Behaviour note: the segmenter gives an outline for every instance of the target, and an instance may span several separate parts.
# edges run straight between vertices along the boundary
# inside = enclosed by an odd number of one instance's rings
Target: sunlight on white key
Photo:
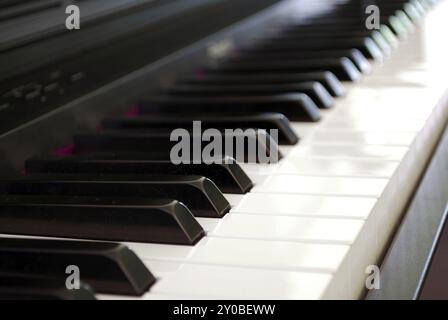
[[[218,226],[222,221],[222,219],[210,218],[206,218],[196,217],[196,219],[201,226],[207,233],[209,232],[213,232]]]
[[[277,241],[223,238],[210,238],[205,239],[200,247],[194,251],[190,258],[185,260],[186,263],[216,264],[218,265],[241,266],[259,268],[314,271],[328,272],[332,272],[337,269],[349,249],[348,245],[307,243],[284,241]]]
[[[230,204],[232,208],[236,207],[242,200],[244,197],[244,195],[242,194],[233,194],[225,193],[224,195],[226,199]]]
[[[343,132],[331,130],[321,130],[313,134],[307,142],[308,144],[321,143],[347,144],[364,145],[385,145],[408,146],[412,143],[416,135],[415,133],[380,132],[382,131],[370,132],[358,132],[354,131],[350,132]]]
[[[424,126],[425,122],[421,120],[405,119],[400,120],[402,121],[392,121],[388,119],[384,119],[380,122],[374,122],[370,120],[366,119],[354,119],[332,118],[323,124],[322,128],[334,130],[349,131],[379,131],[383,132],[387,131],[400,132],[419,132]]]
[[[401,107],[408,103],[408,107],[413,107],[425,101],[428,95],[428,91],[424,88],[419,89],[415,88],[409,88],[398,86],[394,86],[396,87],[380,88],[358,87],[351,91],[346,101],[364,101],[363,105],[372,106],[378,106],[377,102],[383,102],[387,104],[387,106],[392,108],[397,107]]]
[[[269,172],[264,171],[263,168],[259,168],[261,169],[260,171],[246,172],[247,175],[250,179],[254,185],[259,185],[263,184],[269,175]]]
[[[280,159],[279,163],[271,164],[261,164],[245,163],[241,163],[240,166],[244,171],[247,174],[251,174],[251,173],[263,175],[270,175],[277,171],[284,159]]]
[[[290,152],[293,148],[295,146],[284,145],[280,145],[279,148],[280,152],[283,157],[286,157]]]
[[[179,272],[174,275],[167,277],[156,283],[151,291],[158,294],[172,294],[191,297],[197,296],[212,299],[278,299],[280,296],[283,299],[318,299],[322,297],[332,278],[330,274],[323,274],[250,269],[232,267],[189,265],[185,265]]]
[[[383,107],[371,108],[359,106],[357,108],[353,108],[339,109],[335,111],[334,116],[341,117],[352,117],[364,119],[369,119],[373,122],[381,122],[385,115],[391,119],[396,119],[398,122],[401,119],[413,119],[422,121],[426,121],[429,117],[431,113],[432,109],[425,108],[419,109],[408,109],[404,107],[399,107],[395,108]]]
[[[168,260],[181,261],[189,258],[194,252],[205,241],[202,238],[195,246],[179,245],[171,245],[148,243],[123,243],[126,245],[138,255],[142,259],[161,259]]]
[[[414,88],[403,88],[397,86],[388,88],[359,88],[352,90],[346,99],[338,107],[333,116],[354,116],[379,123],[385,118],[390,119],[415,119],[426,120],[431,113],[435,105],[428,94],[427,90]]]
[[[298,174],[307,175],[330,176],[357,176],[380,177],[391,177],[398,166],[399,162],[394,161],[359,159],[353,159],[347,160],[342,159],[306,158],[294,157],[292,156],[282,162],[282,165],[277,172],[279,174]]]
[[[231,214],[223,218],[223,222],[207,235],[211,237],[226,237],[245,238],[275,240],[333,243],[349,244],[353,243],[360,231],[364,223],[362,220],[317,218],[278,216],[257,215],[243,214]]]
[[[388,146],[358,146],[342,145],[320,144],[318,145],[301,145],[291,152],[290,156],[320,157],[345,159],[356,158],[370,158],[401,161],[401,160],[408,151],[408,147]]]
[[[376,178],[362,178],[328,177],[296,176],[286,175],[276,175],[268,178],[262,186],[254,187],[252,192],[275,193],[293,193],[308,194],[331,195],[364,196],[379,197],[384,190],[388,182],[388,179]]]
[[[365,219],[372,210],[377,200],[370,198],[336,197],[328,196],[301,195],[293,194],[265,194],[249,193],[242,201],[232,212],[236,214],[240,212],[243,213],[250,213],[272,215],[314,216],[327,217],[336,217]]]
[[[421,83],[426,86],[433,86],[442,85],[440,76],[439,78],[438,76],[438,72],[431,72],[426,69],[427,70],[420,71],[409,70],[411,71],[403,70],[397,76],[398,80],[407,81],[412,81],[417,83]],[[428,64],[423,67],[428,67]]]
[[[182,265],[180,262],[159,261],[147,259],[142,259],[142,260],[147,268],[151,271],[156,278],[161,278],[178,271]]]

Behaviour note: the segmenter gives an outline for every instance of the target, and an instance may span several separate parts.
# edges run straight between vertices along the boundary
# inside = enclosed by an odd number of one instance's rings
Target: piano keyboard
[[[0,181],[0,233],[3,233],[0,248],[18,266],[33,259],[51,261],[27,270],[13,271],[9,265],[0,264],[0,279],[8,279],[8,274],[14,274],[8,293],[36,295],[52,294],[59,284],[42,284],[42,277],[55,276],[49,272],[64,272],[64,265],[80,264],[81,280],[91,285],[101,299],[359,299],[365,294],[366,267],[379,264],[410,197],[448,120],[448,96],[444,79],[447,52],[438,45],[441,30],[446,29],[447,2],[435,5],[430,1],[384,1],[383,28],[373,36],[358,27],[355,1],[340,4],[340,15],[316,17],[304,25],[294,24],[293,19],[256,45],[238,50],[221,65],[205,66],[197,77],[180,77],[178,83],[161,91],[160,95],[139,103],[140,113],[132,118],[106,117],[100,132],[81,132],[74,136],[73,145],[58,152],[70,154],[63,160],[52,155],[27,160],[25,177]],[[191,119],[202,120],[211,127],[273,127],[281,129],[280,147],[270,149],[283,155],[276,164],[246,163],[208,166],[204,164],[176,167],[163,159],[154,159],[149,153],[165,152],[163,128],[190,127],[193,122],[176,116],[182,106],[193,112]],[[85,287],[68,298],[85,298],[90,295]],[[231,113],[242,109],[245,113],[238,118]],[[221,112],[218,118],[210,110]],[[68,242],[59,238],[79,239]]]

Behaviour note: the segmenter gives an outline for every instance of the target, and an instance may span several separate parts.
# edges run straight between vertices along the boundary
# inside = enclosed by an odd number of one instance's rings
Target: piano
[[[448,47],[443,43],[448,25],[448,2],[432,0],[189,0],[122,0],[42,1],[0,0],[0,299],[282,300],[319,299],[447,299],[446,256],[447,236],[448,138],[446,127],[448,116]],[[258,149],[275,156],[273,161],[262,161],[247,150],[237,162],[228,151],[218,154],[218,161],[174,164],[170,156],[173,129],[190,133],[195,121],[201,121],[203,131],[211,128],[228,138],[227,129],[257,129],[248,137],[258,143]],[[80,7],[80,30],[65,29],[65,7],[70,4]],[[366,28],[366,6],[379,7],[379,28]]]

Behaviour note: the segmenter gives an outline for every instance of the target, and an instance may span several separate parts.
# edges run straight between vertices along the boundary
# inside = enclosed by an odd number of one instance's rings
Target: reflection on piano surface
[[[384,258],[393,256],[396,234],[414,193],[442,137],[448,117],[448,100],[446,76],[448,49],[441,41],[447,28],[448,2],[425,0],[374,0],[380,9],[381,29],[366,30],[365,1],[347,0],[223,1],[75,1],[87,15],[80,31],[62,30],[61,1],[0,1],[0,285],[0,298],[75,299],[356,299],[366,297],[366,268],[378,265],[388,275]],[[215,163],[172,164],[170,133],[177,128],[191,130],[193,121],[202,121],[202,128],[279,130],[278,145],[271,140],[264,145],[266,153],[278,155],[278,160],[268,164],[259,160]],[[416,278],[413,293],[372,293],[369,298],[413,298],[434,236],[419,244],[421,260],[415,260]],[[68,266],[78,267],[82,276],[80,290],[66,290],[66,271]],[[441,188],[431,199],[448,200],[446,189]],[[447,180],[446,172],[440,172],[440,186]],[[440,216],[434,223],[434,233],[441,220]]]

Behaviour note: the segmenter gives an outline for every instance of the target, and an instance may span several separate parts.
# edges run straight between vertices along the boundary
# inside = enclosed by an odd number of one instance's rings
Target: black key
[[[0,196],[0,233],[7,234],[70,238],[113,241],[148,242],[190,245],[194,244],[204,236],[204,231],[188,209],[182,204],[174,200],[123,199],[119,198],[109,199],[93,197],[9,196]]]
[[[240,62],[236,61],[225,63],[214,68],[210,68],[206,69],[207,72],[234,73],[293,73],[320,71],[329,71],[336,75],[340,80],[347,81],[358,81],[361,79],[361,75],[355,65],[348,58],[342,57],[343,58],[321,59],[317,60],[311,59],[287,61],[265,61],[261,62],[257,61],[244,61]]]
[[[291,41],[282,41],[268,40],[260,46],[265,48],[288,51],[314,51],[320,49],[327,49],[331,50],[338,49],[358,49],[367,59],[381,60],[384,58],[380,49],[372,39],[368,37],[361,38],[354,38],[321,40],[317,39],[309,39],[295,42]]]
[[[163,92],[167,94],[189,96],[215,96],[238,95],[266,95],[292,93],[302,93],[308,95],[319,108],[330,108],[334,102],[332,97],[328,91],[318,82],[305,82],[294,84],[223,84],[219,85],[207,84],[203,84],[200,82],[187,84],[178,84],[168,88],[163,89]]]
[[[4,8],[12,6],[16,6],[22,4],[26,2],[32,2],[32,0],[0,0],[0,8]]]
[[[250,128],[266,130],[268,132],[273,129],[278,130],[279,144],[295,145],[299,140],[299,138],[291,127],[289,121],[283,114],[277,113],[261,113],[241,114],[234,116],[223,113],[211,114],[189,114],[158,115],[154,115],[146,117],[129,118],[125,119],[119,118],[113,118],[105,119],[102,124],[102,128],[110,130],[147,129],[156,129],[167,128],[171,130],[178,128],[183,128],[191,131],[193,121],[201,121],[201,129],[215,128],[223,132],[227,129],[241,129],[245,130]],[[211,90],[215,87],[210,86]]]
[[[303,36],[307,36],[311,37],[315,35],[329,36],[337,38],[341,38],[353,36],[359,37],[364,36],[369,36],[380,45],[380,43],[385,41],[387,45],[393,47],[397,47],[398,39],[389,27],[385,25],[381,25],[379,30],[369,30],[365,29],[359,30],[351,28],[353,27],[346,28],[339,26],[330,25],[326,26],[316,25],[307,25],[300,27],[285,29],[282,34],[286,36],[293,35]]]
[[[352,19],[348,18],[344,19],[325,18],[319,19],[313,22],[312,28],[314,29],[321,26],[326,28],[330,28],[351,29],[360,30],[365,29],[365,16],[363,19],[359,18]],[[385,17],[381,17],[380,23],[386,25],[400,38],[406,35],[412,27],[408,18],[406,18],[404,13],[402,12],[398,15],[393,15]]]
[[[242,96],[220,97],[204,97],[200,96],[190,97],[162,97],[138,103],[142,114],[161,114],[184,113],[190,112],[195,113],[227,113],[232,114],[258,112],[275,112],[282,113],[291,120],[296,121],[310,121],[315,122],[320,120],[320,113],[318,108],[314,102],[307,96],[303,94],[282,94],[284,95],[262,96]]]
[[[365,29],[365,25],[366,15],[357,11],[353,12],[347,11],[346,8],[337,13],[330,15],[324,15],[313,19],[312,24],[315,25],[328,24],[349,25],[353,27],[357,30],[361,30]],[[389,18],[393,16],[397,17],[403,25],[409,28],[412,26],[412,23],[403,11],[402,8],[390,9],[382,8],[380,18],[380,24],[386,24],[390,23]]]
[[[79,270],[81,280],[91,286],[96,292],[112,294],[135,295],[141,295],[146,292],[155,281],[154,277],[137,256],[125,246],[117,243],[74,241],[44,240],[34,239],[0,238],[0,273],[8,273],[20,276],[51,277],[64,279],[67,277],[66,270],[67,266],[76,266]]]
[[[297,60],[314,58],[315,59],[326,58],[345,57],[349,58],[358,69],[358,70],[364,74],[369,74],[371,71],[371,66],[369,61],[364,57],[360,51],[356,49],[346,50],[324,50],[314,51],[292,52],[278,52],[274,50],[264,50],[248,49],[237,52],[239,53],[233,58],[239,61],[270,61]]]
[[[356,29],[349,25],[343,25],[327,24],[325,25],[305,25],[299,26],[295,28],[287,28],[283,31],[285,35],[293,34],[307,35],[320,34],[335,35],[336,37],[351,36],[349,35],[358,36],[371,36],[375,38],[375,33],[379,33],[388,44],[393,47],[396,47],[398,43],[397,37],[393,31],[386,25],[381,25],[380,30],[373,32],[371,30],[361,29]]]
[[[80,288],[76,290],[70,290],[65,287],[65,279],[59,279],[44,277],[35,277],[27,275],[22,275],[20,276],[0,273],[0,300],[81,300],[95,300],[94,294],[88,286],[83,283],[80,284]]]
[[[378,31],[374,30],[367,34],[347,34],[335,32],[334,33],[328,32],[318,33],[320,32],[303,32],[282,34],[270,39],[270,40],[285,42],[289,41],[292,42],[300,42],[304,41],[313,40],[313,39],[323,41],[323,42],[331,40],[340,39],[350,38],[352,39],[357,38],[362,39],[367,37],[371,38],[386,55],[389,55],[391,52],[391,44],[389,44],[384,36]]]
[[[306,38],[327,37],[341,38],[354,37],[368,37],[372,35],[373,30],[363,29],[354,29],[350,28],[346,29],[330,28],[325,28],[318,25],[317,26],[311,25],[305,25],[303,26],[287,26],[281,29],[278,35],[273,36],[275,39],[282,38],[296,37],[304,39]]]
[[[352,34],[359,35],[358,33],[366,32],[368,37],[370,30],[366,30],[365,26],[360,28],[356,28],[351,24],[347,24],[335,22],[323,22],[321,23],[317,23],[303,24],[297,25],[291,24],[284,27],[284,28],[280,30],[285,32],[285,34],[292,33],[311,33],[309,34],[318,33],[324,33],[328,32],[338,34],[345,34],[350,35]]]
[[[60,0],[42,0],[40,1],[35,1],[18,5],[13,7],[9,7],[5,8],[0,11],[0,21],[6,20],[14,18],[18,18],[25,15],[37,14],[38,12],[57,7],[61,5]]]
[[[169,159],[163,160],[150,159],[144,160],[138,157],[134,158],[111,154],[107,155],[78,156],[66,157],[50,157],[30,159],[26,163],[26,173],[38,173],[78,174],[83,173],[114,174],[135,174],[152,175],[156,174],[185,175],[199,175],[204,176],[212,180],[219,188],[222,192],[243,194],[249,191],[253,185],[250,179],[237,163],[226,163],[224,158],[222,164],[184,164],[174,165]]]
[[[0,103],[0,111],[7,109],[11,107],[10,103]]]
[[[21,179],[0,181],[0,194],[7,195],[43,195],[66,196],[123,197],[141,197],[149,200],[156,199],[175,199],[185,204],[196,216],[209,217],[223,217],[230,209],[230,205],[220,191],[212,181],[200,176],[186,176],[166,175],[162,176],[122,175],[74,174],[76,175],[34,175]],[[152,208],[156,213],[163,209],[157,201]]]
[[[175,130],[157,129],[149,130],[133,130],[105,131],[100,133],[86,134],[78,134],[74,136],[75,151],[80,154],[120,152],[129,153],[152,153],[165,155],[162,159],[171,159],[175,164],[182,163],[213,163],[220,162],[226,156],[243,163],[255,163],[259,162],[268,163],[276,163],[282,156],[277,145],[278,137],[271,137],[265,130],[236,130],[232,133],[217,131],[217,139],[223,143],[218,143],[217,149],[209,150],[213,145],[205,136],[200,129],[191,131],[186,130],[179,136],[175,135]],[[227,141],[232,147],[226,146]]]
[[[392,14],[396,10],[403,9],[406,4],[410,3],[409,0],[386,0],[384,1],[376,0],[376,4],[378,4],[381,8],[381,14],[385,15]],[[368,4],[356,1],[341,4],[341,7],[339,7],[340,13],[355,13],[360,14],[359,10],[364,9]],[[412,1],[413,4],[417,3],[426,2],[426,0],[417,0],[416,2]]]
[[[194,83],[220,85],[229,84],[239,85],[260,84],[295,84],[312,81],[318,82],[323,85],[332,96],[337,97],[342,96],[346,93],[344,87],[334,74],[330,72],[314,72],[310,73],[284,74],[269,73],[251,74],[246,73],[234,74],[202,74],[192,78],[179,79],[179,83],[190,84]]]

